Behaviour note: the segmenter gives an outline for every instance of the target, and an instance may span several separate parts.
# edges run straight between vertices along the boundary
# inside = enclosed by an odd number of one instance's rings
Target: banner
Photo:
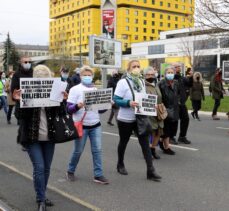
[[[229,61],[223,61],[222,77],[222,78],[227,81],[229,80]]]
[[[157,95],[153,95],[141,93],[135,93],[135,101],[140,104],[136,107],[135,108],[135,114],[142,115],[153,116],[157,116],[156,107],[155,107],[157,104]]]
[[[102,11],[102,33],[108,38],[109,38],[113,39],[115,36],[115,10],[113,9],[105,9],[103,10]]]
[[[20,78],[20,87],[21,91],[20,104],[20,108],[24,108],[41,107],[48,107],[59,106],[60,104],[59,102],[51,101],[50,98],[50,93],[52,90],[52,86],[55,80],[62,80],[59,78]]]
[[[90,36],[90,42],[89,44],[90,48],[89,53],[89,57],[90,65],[93,67],[106,68],[121,68],[122,56],[122,46],[120,41],[104,38],[94,36]]]
[[[85,91],[83,92],[83,96],[85,107],[86,110],[91,111],[93,110],[94,111],[107,109],[111,109],[112,96],[113,94],[112,88],[108,88],[110,89],[104,89]]]

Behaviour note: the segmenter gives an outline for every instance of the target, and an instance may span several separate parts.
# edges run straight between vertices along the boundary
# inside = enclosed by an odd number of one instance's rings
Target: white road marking
[[[74,202],[90,209],[94,211],[101,211],[101,209],[80,199],[65,192],[53,186],[49,185],[48,184],[48,188],[53,191]],[[20,175],[32,181],[34,179],[31,176],[19,170],[13,166],[12,166],[1,161],[0,160],[0,165],[1,165]]]
[[[229,128],[220,127],[216,127],[217,129],[228,130],[229,130]]]
[[[178,145],[173,145],[171,144],[172,147],[175,148],[188,150],[193,151],[197,151],[200,149],[195,148],[182,146]],[[112,133],[104,131],[103,133],[102,131],[103,134],[108,135],[119,137],[119,135],[115,133]],[[135,140],[139,140],[135,137],[132,137],[131,135],[131,139]]]

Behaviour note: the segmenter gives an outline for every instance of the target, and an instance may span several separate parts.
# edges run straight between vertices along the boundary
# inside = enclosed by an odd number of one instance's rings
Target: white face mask
[[[156,71],[155,76],[156,79],[158,77],[158,73]]]
[[[23,63],[22,66],[25,70],[29,70],[31,67],[31,63],[25,63],[27,64]]]

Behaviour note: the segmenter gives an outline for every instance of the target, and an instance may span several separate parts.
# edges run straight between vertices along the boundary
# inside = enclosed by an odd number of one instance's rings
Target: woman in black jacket
[[[179,92],[179,87],[178,83],[174,79],[174,68],[172,67],[167,67],[165,70],[165,79],[161,80],[159,83],[159,87],[162,94],[162,101],[165,106],[167,110],[168,114],[167,118],[164,121],[164,133],[162,137],[162,142],[159,142],[159,145],[165,154],[174,155],[175,153],[174,151],[170,149],[169,145],[170,139],[171,138],[173,137],[174,133],[177,129],[179,116],[179,97],[180,99]]]
[[[53,206],[53,204],[50,200],[46,198],[46,189],[48,182],[52,160],[53,159],[55,144],[53,141],[54,133],[53,124],[53,120],[57,112],[64,112],[64,108],[61,106],[57,107],[53,107],[31,108],[20,108],[18,111],[18,116],[20,123],[17,140],[22,146],[26,148],[29,156],[33,165],[33,174],[34,186],[36,194],[36,198],[38,205],[38,210],[42,211],[46,210],[46,206]],[[47,66],[39,65],[34,68],[33,75],[34,78],[46,78],[51,77],[51,73]],[[20,90],[13,90],[13,99],[20,101]]]

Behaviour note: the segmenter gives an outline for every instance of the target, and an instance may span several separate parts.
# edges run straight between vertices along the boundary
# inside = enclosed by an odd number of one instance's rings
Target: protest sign
[[[110,89],[102,89],[96,90],[84,91],[83,96],[85,106],[86,110],[90,111],[92,110],[94,111],[98,110],[111,109],[112,95],[113,93],[112,88],[108,88]]]
[[[20,108],[24,108],[41,107],[48,107],[59,106],[60,104],[59,102],[51,101],[50,98],[50,93],[52,89],[52,86],[55,80],[62,80],[59,78],[20,78],[20,87],[21,91],[20,104]]]
[[[229,61],[223,61],[223,67],[222,74],[222,78],[227,81],[229,80]]]
[[[58,102],[62,102],[64,97],[63,93],[66,89],[68,84],[66,83],[68,82],[64,82],[60,80],[55,80],[52,86],[52,90],[50,94],[50,100]]]
[[[135,108],[135,114],[142,115],[153,116],[157,116],[156,108],[155,107],[157,104],[157,95],[153,95],[142,93],[135,93],[135,101],[140,104],[136,107]]]

